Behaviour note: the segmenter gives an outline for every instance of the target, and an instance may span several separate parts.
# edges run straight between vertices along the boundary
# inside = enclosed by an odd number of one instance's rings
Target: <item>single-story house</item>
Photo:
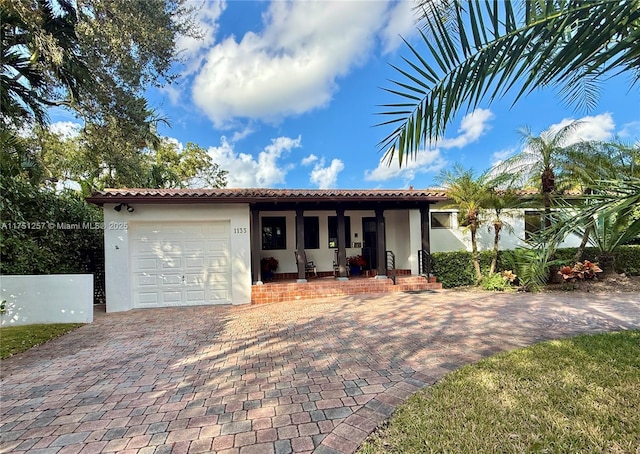
[[[104,208],[105,269],[107,312],[124,311],[136,308],[211,304],[245,304],[251,302],[252,285],[260,284],[272,274],[264,259],[274,258],[277,263],[276,275],[304,283],[308,274],[348,279],[347,257],[361,255],[364,260],[363,272],[384,279],[391,267],[394,273],[417,275],[428,273],[427,257],[430,252],[451,251],[470,248],[468,236],[458,227],[454,209],[448,207],[446,193],[441,190],[343,190],[233,189],[114,189],[95,193],[87,200]],[[540,213],[518,210],[510,220],[514,230],[502,234],[501,247],[512,248],[522,244],[525,230],[539,223]],[[494,235],[486,229],[479,236],[480,248],[491,248]]]

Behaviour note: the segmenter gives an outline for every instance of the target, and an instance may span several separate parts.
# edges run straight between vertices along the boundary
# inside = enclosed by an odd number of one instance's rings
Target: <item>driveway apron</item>
[[[544,340],[562,338],[578,334],[640,328],[640,295],[625,293],[605,295],[568,293],[510,294],[439,292],[352,297],[235,307],[193,307],[139,310],[110,314],[97,312],[94,323],[1,363],[0,452],[63,453],[135,452],[140,453],[208,452],[250,454],[315,452],[321,454],[354,452],[367,435],[418,389],[432,384],[450,371],[490,355]]]

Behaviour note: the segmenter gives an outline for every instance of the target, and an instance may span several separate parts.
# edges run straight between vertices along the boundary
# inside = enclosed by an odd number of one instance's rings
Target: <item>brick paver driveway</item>
[[[218,452],[223,453],[350,452],[409,395],[461,365],[499,352],[539,341],[578,334],[640,327],[640,294],[595,295],[591,294],[467,294],[445,292],[357,297],[245,307],[200,307],[134,311],[114,314],[97,314],[95,322],[59,339],[2,362],[1,452],[60,453],[83,452]]]

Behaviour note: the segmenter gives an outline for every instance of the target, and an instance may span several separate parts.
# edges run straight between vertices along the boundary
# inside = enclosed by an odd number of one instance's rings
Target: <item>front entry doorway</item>
[[[362,219],[363,243],[362,254],[367,262],[365,269],[370,270],[377,269],[377,236],[376,217],[364,217]]]

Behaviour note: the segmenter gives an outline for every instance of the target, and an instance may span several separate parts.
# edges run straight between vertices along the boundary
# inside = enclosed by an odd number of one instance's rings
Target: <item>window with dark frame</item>
[[[452,229],[452,218],[453,212],[431,212],[431,228],[438,229]]]
[[[262,250],[269,250],[286,249],[286,217],[262,217]]]
[[[337,232],[338,232],[337,216],[328,216],[328,248],[337,248],[338,246],[337,240],[338,236]],[[351,224],[349,216],[345,216],[345,238],[344,244],[346,248],[351,247]]]
[[[319,217],[304,217],[304,249],[320,249],[319,232]]]

